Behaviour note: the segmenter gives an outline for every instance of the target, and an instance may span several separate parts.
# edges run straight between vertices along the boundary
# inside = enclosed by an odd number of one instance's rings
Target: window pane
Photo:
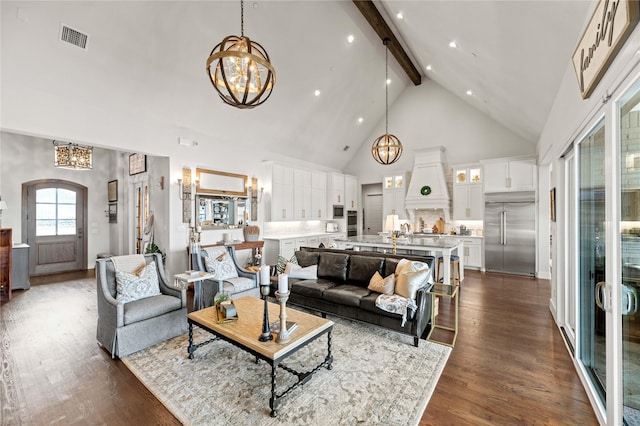
[[[56,204],[36,204],[36,220],[46,219],[50,219],[55,220],[56,218]]]
[[[58,203],[67,204],[71,204],[75,205],[76,203],[76,194],[74,191],[58,188]]]
[[[59,204],[58,207],[58,214],[57,218],[60,220],[65,219],[76,219],[76,209],[75,205],[63,205]]]
[[[76,232],[76,220],[72,219],[67,219],[63,220],[59,220],[58,223],[58,235],[74,235]]]
[[[56,201],[56,188],[47,188],[45,189],[40,189],[36,191],[36,203],[55,203]]]
[[[49,236],[56,235],[55,220],[36,220],[36,236]]]

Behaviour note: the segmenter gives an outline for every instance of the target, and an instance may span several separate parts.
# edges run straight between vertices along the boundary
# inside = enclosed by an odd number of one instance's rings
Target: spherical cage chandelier
[[[386,38],[382,41],[385,46],[385,114],[385,133],[374,141],[371,151],[374,158],[377,162],[383,165],[389,165],[395,163],[400,157],[403,151],[403,147],[399,139],[394,135],[389,133],[388,128],[388,47],[389,39]]]
[[[267,51],[258,43],[252,41],[247,37],[240,37],[232,35],[227,37],[213,49],[207,61],[207,72],[214,87],[224,102],[230,105],[240,108],[252,108],[261,104],[268,99],[275,84],[275,68],[271,65]]]
[[[389,165],[395,163],[400,157],[404,148],[398,138],[394,135],[387,133],[375,139],[371,149],[374,159],[379,163],[383,165]]]
[[[241,36],[230,35],[224,38],[211,52],[206,62],[206,70],[213,85],[221,98],[226,104],[243,109],[253,108],[265,102],[270,96],[275,84],[275,70],[270,61],[269,55],[262,45],[244,36],[243,6],[245,2],[241,1]]]

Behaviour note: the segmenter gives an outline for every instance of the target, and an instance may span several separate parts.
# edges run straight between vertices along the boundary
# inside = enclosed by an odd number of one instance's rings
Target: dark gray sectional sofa
[[[419,340],[429,325],[432,310],[429,280],[426,280],[417,293],[416,298],[417,309],[414,314],[410,311],[406,322],[402,327],[402,315],[387,312],[376,307],[375,303],[379,294],[368,290],[369,281],[376,271],[385,277],[395,272],[398,261],[403,258],[427,263],[433,272],[434,258],[430,256],[404,256],[371,252],[303,247],[295,253],[298,263],[302,267],[318,264],[317,279],[289,279],[290,295],[288,303],[319,311],[323,317],[329,314],[377,325],[413,336],[415,346],[418,346]],[[271,280],[271,296],[277,289],[277,280]]]

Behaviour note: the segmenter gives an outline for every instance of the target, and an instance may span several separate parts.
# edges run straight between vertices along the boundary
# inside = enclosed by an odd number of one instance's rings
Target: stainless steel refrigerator
[[[535,276],[535,249],[536,245],[535,236],[535,202],[531,195],[526,194],[516,195],[505,195],[490,196],[486,197],[484,226],[485,266],[487,271]]]

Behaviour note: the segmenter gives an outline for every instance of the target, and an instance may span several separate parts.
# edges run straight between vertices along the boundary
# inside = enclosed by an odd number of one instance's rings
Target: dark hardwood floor
[[[597,421],[548,309],[550,291],[548,281],[467,271],[460,293],[460,331],[457,343],[420,423],[425,425],[596,425]],[[32,278],[32,289],[15,291],[11,301],[2,305],[0,323],[2,343],[1,416],[3,425],[30,425],[53,424],[77,425],[94,424],[124,425],[135,424],[173,425],[179,423],[164,407],[129,371],[121,361],[113,359],[96,343],[95,281],[91,272]],[[446,301],[441,302],[439,322],[449,319],[451,313]]]

